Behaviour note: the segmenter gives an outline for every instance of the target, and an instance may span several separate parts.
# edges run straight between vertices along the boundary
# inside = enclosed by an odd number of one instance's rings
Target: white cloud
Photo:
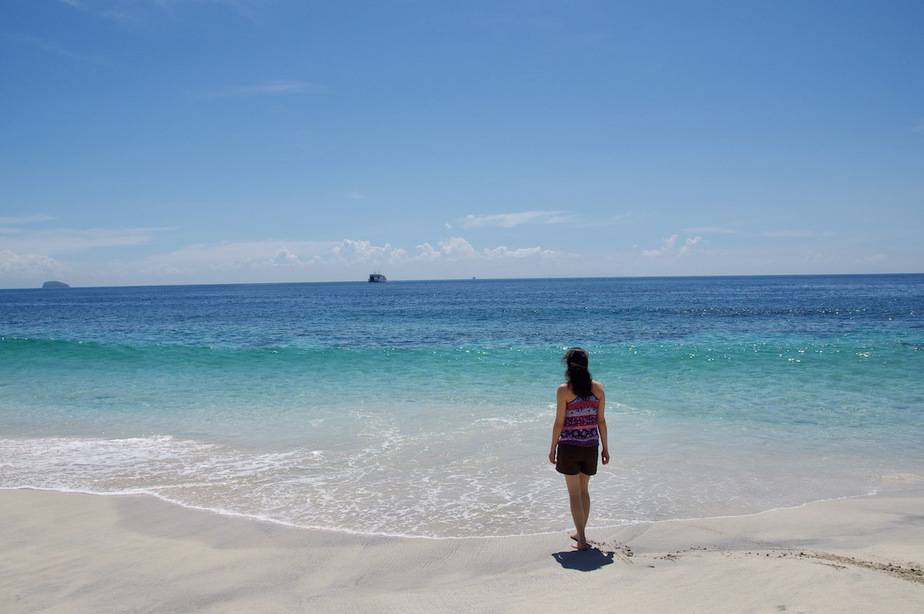
[[[376,263],[404,258],[407,250],[394,248],[388,243],[378,246],[366,240],[357,240],[345,239],[334,243],[329,252],[339,260],[350,263]]]
[[[678,253],[682,255],[687,253],[702,240],[702,236],[694,236],[686,239],[681,247]]]
[[[411,250],[389,244],[357,239],[322,241],[277,240],[226,241],[192,244],[175,249],[151,253],[152,243],[165,228],[49,228],[28,226],[51,219],[47,216],[3,217],[10,226],[0,228],[0,284],[31,285],[53,275],[64,275],[70,283],[81,285],[168,283],[224,283],[254,281],[361,279],[371,270],[382,270],[401,278],[440,277],[471,274],[503,276],[534,275],[540,270],[546,273],[561,268],[562,258],[543,260],[560,253],[540,246],[511,247],[506,245],[477,247],[463,237],[455,236],[436,242],[423,242]],[[145,252],[129,251],[106,252],[102,248],[123,248],[147,245]],[[536,268],[541,260],[544,268]]]
[[[417,245],[413,253],[387,243],[380,245],[367,240],[345,239],[337,241],[286,241],[282,240],[232,241],[191,245],[173,251],[147,256],[135,267],[142,276],[164,278],[195,275],[206,276],[219,272],[236,272],[242,275],[285,270],[300,271],[308,278],[315,273],[326,275],[354,276],[369,268],[392,266],[410,267],[444,262],[449,263],[488,261],[520,261],[559,255],[556,251],[540,247],[510,248],[506,246],[477,249],[467,240],[461,237],[453,237],[434,245],[428,242]]]
[[[494,214],[468,214],[460,222],[463,228],[498,227],[508,228],[526,224],[556,224],[569,222],[572,218],[562,211],[526,211]]]
[[[702,241],[702,237],[698,235],[691,237],[687,237],[682,243],[678,244],[680,236],[675,233],[663,240],[660,246],[654,249],[643,250],[641,255],[651,258],[666,258],[683,256],[691,252],[695,246]]]
[[[454,237],[445,241],[441,241],[436,248],[429,243],[424,243],[417,246],[417,258],[421,260],[433,261],[438,259],[453,260],[487,260],[520,259],[534,257],[557,256],[560,252],[538,246],[519,248],[510,248],[506,246],[500,246],[478,250],[466,239],[459,237]]]
[[[439,259],[441,255],[441,251],[435,248],[428,242],[425,242],[416,246],[417,259],[422,260],[435,260]]]
[[[6,248],[0,250],[0,274],[15,278],[26,278],[51,273],[58,272],[64,268],[61,263],[50,257],[42,255],[18,253]]]
[[[490,259],[499,258],[512,258],[519,259],[537,256],[555,256],[560,255],[560,251],[545,249],[538,246],[532,247],[511,249],[504,246],[500,246],[495,248],[483,250],[484,256]]]
[[[673,250],[679,235],[674,234],[663,240],[660,248],[644,250],[643,249],[642,254],[647,257],[659,257],[669,253]]]
[[[301,264],[301,261],[297,254],[291,251],[287,248],[283,247],[277,251],[276,255],[269,260],[270,265],[279,266],[296,265]]]
[[[453,237],[445,241],[440,242],[440,250],[442,254],[449,259],[468,258],[474,257],[478,254],[471,244],[463,238],[459,237]]]

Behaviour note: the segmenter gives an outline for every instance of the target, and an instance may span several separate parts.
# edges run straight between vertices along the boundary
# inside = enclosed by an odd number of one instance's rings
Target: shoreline
[[[914,487],[896,493],[817,502],[744,516],[658,521],[588,532],[595,549],[585,554],[571,551],[567,533],[487,538],[420,539],[352,534],[330,530],[306,529],[187,508],[145,495],[110,496],[21,489],[0,490],[0,610],[7,612],[242,611],[532,611],[573,606],[573,590],[580,590],[586,606],[642,612],[675,611],[681,602],[685,611],[733,612],[750,611],[922,611],[924,603],[924,488]]]
[[[570,525],[557,531],[542,531],[530,533],[495,535],[456,535],[442,536],[364,531],[345,528],[336,528],[298,524],[263,516],[224,509],[184,503],[159,494],[143,490],[124,492],[103,492],[86,490],[27,486],[0,486],[0,493],[21,491],[30,492],[84,495],[94,497],[127,497],[148,498],[191,511],[213,514],[220,517],[234,518],[277,526],[293,530],[325,532],[359,537],[440,541],[445,540],[465,540],[523,538],[557,535],[574,529]],[[886,493],[875,490],[862,494],[852,494],[812,500],[792,505],[777,506],[762,510],[737,514],[723,514],[711,516],[671,518],[651,520],[628,520],[620,524],[593,526],[588,526],[587,531],[610,531],[645,525],[676,522],[687,522],[747,518],[780,511],[795,510],[815,504],[882,496],[900,496],[904,493],[916,493],[916,488],[905,488]],[[924,486],[921,491],[924,496]]]

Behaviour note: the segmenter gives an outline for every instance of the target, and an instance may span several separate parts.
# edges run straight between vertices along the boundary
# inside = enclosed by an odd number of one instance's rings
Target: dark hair
[[[588,368],[588,355],[587,351],[579,347],[574,347],[567,350],[563,358],[566,368],[565,374],[566,380],[574,394],[580,397],[586,397],[592,395],[592,378]]]

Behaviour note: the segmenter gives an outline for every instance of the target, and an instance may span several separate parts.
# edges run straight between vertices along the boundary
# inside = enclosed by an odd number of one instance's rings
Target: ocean
[[[924,479],[924,275],[483,280],[0,290],[0,487],[120,494],[146,493],[175,503],[299,526],[367,533],[436,537],[515,535],[564,530],[571,525],[564,482],[546,459],[564,348],[579,344],[590,351],[592,374],[606,385],[611,461],[591,482],[591,528],[674,518],[745,514],[822,499],[892,491]]]

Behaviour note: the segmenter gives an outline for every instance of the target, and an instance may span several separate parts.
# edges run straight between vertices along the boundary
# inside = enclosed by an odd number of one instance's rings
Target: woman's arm
[[[557,389],[556,396],[556,415],[552,431],[552,436],[549,454],[549,462],[554,464],[556,461],[557,445],[564,423],[566,415],[566,404],[565,400],[566,392],[562,385]]]
[[[602,449],[601,452],[601,460],[604,465],[608,464],[609,460],[608,441],[607,426],[605,418],[605,392],[601,383],[597,382],[599,389],[598,400],[599,398],[598,413],[598,427]]]

